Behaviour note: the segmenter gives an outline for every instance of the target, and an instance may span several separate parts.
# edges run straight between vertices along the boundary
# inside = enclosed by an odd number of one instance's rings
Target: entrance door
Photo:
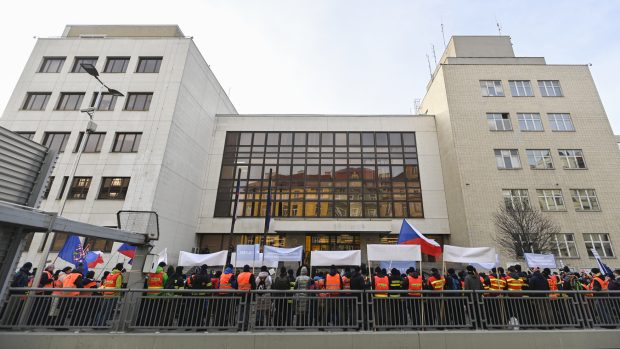
[[[304,261],[307,265],[310,261],[310,251],[337,251],[360,250],[360,233],[334,233],[332,234],[306,234],[305,257]]]

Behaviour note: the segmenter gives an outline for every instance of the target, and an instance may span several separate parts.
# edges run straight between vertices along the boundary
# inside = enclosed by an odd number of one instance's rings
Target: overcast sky
[[[0,108],[4,109],[35,42],[34,37],[60,36],[65,24],[178,24],[186,35],[193,36],[197,45],[240,113],[352,113],[375,114],[391,113],[406,114],[412,112],[415,98],[423,98],[429,76],[426,54],[430,54],[433,65],[432,44],[438,58],[444,50],[440,23],[444,24],[446,40],[452,35],[497,35],[496,19],[502,24],[502,33],[511,36],[517,56],[544,56],[550,64],[592,64],[591,70],[615,132],[620,133],[620,89],[618,67],[620,47],[617,35],[620,31],[620,1],[471,1],[413,1],[310,0],[306,1],[278,0],[242,1],[232,0],[212,1],[108,0],[104,2],[29,0],[4,3],[0,16],[0,29],[4,48],[0,58]]]

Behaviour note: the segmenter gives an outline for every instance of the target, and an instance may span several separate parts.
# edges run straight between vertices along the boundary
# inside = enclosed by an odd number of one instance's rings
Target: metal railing
[[[103,294],[98,289],[59,289],[38,288],[34,289],[12,289],[0,317],[0,330],[52,330],[56,329],[147,332],[164,331],[335,331],[439,330],[460,329],[470,330],[565,329],[614,328],[620,327],[620,291],[599,292],[581,291],[561,291],[552,293],[543,291],[383,291],[267,290],[249,291],[227,290],[166,290],[120,289],[111,294]]]

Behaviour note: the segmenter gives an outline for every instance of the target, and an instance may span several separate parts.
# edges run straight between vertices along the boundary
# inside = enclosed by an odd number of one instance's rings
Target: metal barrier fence
[[[55,330],[59,329],[117,331],[314,331],[357,331],[479,329],[491,330],[504,329],[567,329],[616,328],[620,326],[620,291],[592,293],[588,291],[563,291],[551,293],[542,291],[515,292],[505,291],[386,291],[265,290],[255,291],[221,290],[119,290],[103,295],[96,289],[11,289],[0,317],[0,330]]]

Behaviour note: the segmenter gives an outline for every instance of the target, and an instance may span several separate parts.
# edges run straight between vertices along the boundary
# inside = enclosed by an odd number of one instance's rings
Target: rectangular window
[[[88,247],[90,251],[100,251],[105,252],[107,253],[112,252],[112,248],[114,243],[114,240],[109,240],[100,238],[96,238],[86,237],[84,241],[84,246]]]
[[[581,149],[559,149],[558,152],[562,162],[564,169],[587,169],[586,164],[584,158],[583,153]]]
[[[85,93],[66,93],[64,92],[60,94],[60,97],[55,110],[67,110],[65,111],[79,110],[81,106]]]
[[[530,209],[530,204],[528,190],[526,189],[503,189],[503,195],[505,204],[507,209]]]
[[[125,106],[125,110],[130,111],[148,111],[149,109],[153,94],[154,93],[127,93],[127,100]]]
[[[108,57],[106,63],[103,73],[125,73],[130,59],[129,57]]]
[[[33,140],[35,133],[36,132],[26,131],[19,131],[15,133],[19,134],[21,136],[30,140]]]
[[[226,136],[214,215],[218,217],[230,217],[233,213],[237,173],[241,169],[241,179],[238,215],[246,217],[259,217],[265,215],[269,173],[273,171],[273,216],[317,217],[322,218],[344,217],[385,218],[423,217],[423,210],[415,136],[414,132],[227,132]]]
[[[68,180],[68,176],[64,176],[62,180],[60,189],[56,198],[58,200],[59,200],[63,197],[67,184]]]
[[[99,57],[75,57],[74,63],[71,70],[71,73],[86,73],[86,71],[82,68],[81,64],[91,64],[94,66],[96,65],[98,58]]]
[[[140,57],[136,72],[137,73],[157,73],[159,72],[162,60],[162,57]]]
[[[24,103],[22,106],[22,110],[33,110],[40,111],[45,110],[47,104],[50,98],[51,93],[47,92],[28,92],[25,99]]]
[[[508,113],[487,113],[487,118],[489,129],[492,131],[511,131],[512,127],[510,119]]]
[[[609,234],[595,233],[586,233],[583,234],[587,252],[589,257],[593,258],[594,254],[592,253],[591,249],[595,249],[598,253],[600,257],[605,258],[613,258],[614,255]]]
[[[549,113],[548,116],[550,126],[552,131],[563,132],[571,131],[575,131],[570,114],[566,113]]]
[[[74,177],[68,193],[67,199],[86,199],[88,192],[92,179],[92,177]]]
[[[562,234],[555,234],[552,241],[554,253],[557,257],[566,258],[580,258],[577,250],[575,238],[574,234],[570,233],[564,233]]]
[[[104,132],[96,132],[92,133],[89,133],[87,137],[83,152],[86,153],[97,153],[101,151],[101,150],[106,133]],[[83,140],[84,132],[80,132],[78,138],[76,145],[73,152],[77,152]]]
[[[538,80],[538,83],[541,95],[544,97],[559,97],[563,96],[561,88],[558,80]]]
[[[139,147],[140,142],[142,133],[120,133],[116,133],[114,143],[112,148],[112,152],[120,152],[124,153],[137,152]]]
[[[504,96],[504,93],[502,85],[500,80],[482,80],[480,81],[481,91],[483,96],[489,96],[493,97],[500,96]]]
[[[498,169],[520,169],[521,167],[520,161],[517,149],[494,149]]]
[[[531,169],[554,169],[553,164],[549,149],[527,149],[526,152],[528,158],[528,162]]]
[[[44,134],[43,145],[50,149],[54,150],[60,153],[64,152],[67,142],[69,138],[70,134],[69,132],[47,132]]]
[[[594,189],[571,189],[571,195],[575,210],[578,211],[599,211],[600,209],[599,203]]]
[[[114,95],[107,93],[103,93],[101,99],[97,108],[98,111],[113,111],[118,97]],[[93,94],[93,97],[90,106],[94,108],[97,101],[98,94],[97,92]]]
[[[517,113],[519,125],[521,131],[544,131],[541,119],[540,114],[536,113]]]
[[[47,183],[46,188],[42,197],[42,199],[47,199],[49,196],[53,182],[55,177],[54,176],[50,176]]]
[[[125,199],[128,187],[130,181],[130,177],[102,177],[101,187],[99,192],[98,199],[120,200]]]
[[[540,209],[543,211],[566,211],[561,190],[559,189],[538,189],[537,193]]]
[[[531,86],[531,84],[529,80],[509,80],[509,85],[511,92],[512,96],[514,97],[533,96],[533,92]]]
[[[40,73],[59,73],[61,70],[64,64],[66,58],[64,57],[44,57],[40,67],[38,71]]]

